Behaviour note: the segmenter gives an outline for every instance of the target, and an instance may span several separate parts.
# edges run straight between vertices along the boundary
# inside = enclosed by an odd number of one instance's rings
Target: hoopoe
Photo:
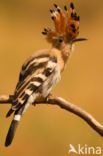
[[[51,17],[54,23],[54,30],[53,30],[49,28],[45,28],[42,34],[46,36],[47,41],[52,45],[50,49],[46,50],[42,50],[37,52],[28,59],[23,65],[20,73],[19,80],[16,86],[13,97],[13,103],[11,108],[8,112],[6,116],[7,117],[9,117],[14,112],[14,116],[9,129],[6,139],[5,146],[9,146],[11,144],[15,134],[16,129],[21,118],[24,113],[30,105],[34,103],[37,99],[42,98],[47,99],[50,94],[52,90],[52,89],[57,83],[60,80],[61,74],[63,71],[71,53],[72,53],[73,44],[78,41],[87,40],[84,38],[77,38],[77,37],[79,33],[79,26],[80,18],[77,14],[74,7],[74,5],[71,1],[70,6],[70,11],[67,6],[64,6],[64,10],[59,7],[58,5],[54,4],[54,9],[50,9],[51,15]]]

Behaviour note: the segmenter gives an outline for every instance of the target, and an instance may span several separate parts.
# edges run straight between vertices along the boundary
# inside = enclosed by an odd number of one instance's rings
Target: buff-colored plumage
[[[51,92],[53,88],[61,78],[61,73],[65,68],[65,66],[67,62],[72,51],[72,47],[74,43],[74,42],[84,40],[83,38],[77,38],[77,37],[79,33],[79,17],[75,11],[73,2],[72,4],[71,2],[69,11],[65,5],[64,10],[62,10],[58,5],[54,4],[54,9],[50,9],[51,15],[51,17],[54,23],[54,31],[49,28],[45,28],[43,32],[41,32],[45,35],[48,42],[51,43],[51,48],[47,50],[42,50],[38,52],[37,52],[28,59],[27,60],[23,65],[20,74],[19,79],[14,92],[13,100],[13,104],[7,115],[8,118],[12,113],[14,113],[14,117],[10,126],[6,139],[5,145],[8,146],[10,145],[14,137],[16,128],[21,118],[21,117],[30,105],[35,102],[38,98],[48,98],[48,97]]]

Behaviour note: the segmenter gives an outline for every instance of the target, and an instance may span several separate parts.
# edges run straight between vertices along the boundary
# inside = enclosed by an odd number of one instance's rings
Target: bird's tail
[[[18,111],[15,112],[14,117],[11,123],[10,127],[8,131],[8,133],[6,137],[5,146],[9,146],[12,142],[15,135],[16,130],[20,121],[24,108],[25,107],[21,107]]]
[[[14,111],[12,108],[7,112],[6,117],[7,119],[10,115],[11,117],[11,115]]]

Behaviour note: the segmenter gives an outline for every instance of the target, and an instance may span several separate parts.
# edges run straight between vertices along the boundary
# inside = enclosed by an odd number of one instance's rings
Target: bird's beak
[[[77,39],[73,39],[72,42],[73,43],[81,41],[85,41],[89,39],[83,38],[75,38]]]

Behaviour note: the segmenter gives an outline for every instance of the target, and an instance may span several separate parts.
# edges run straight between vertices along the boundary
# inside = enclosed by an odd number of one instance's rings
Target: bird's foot
[[[53,93],[52,95],[51,93],[47,96],[46,100],[48,103],[49,100],[54,99]]]

